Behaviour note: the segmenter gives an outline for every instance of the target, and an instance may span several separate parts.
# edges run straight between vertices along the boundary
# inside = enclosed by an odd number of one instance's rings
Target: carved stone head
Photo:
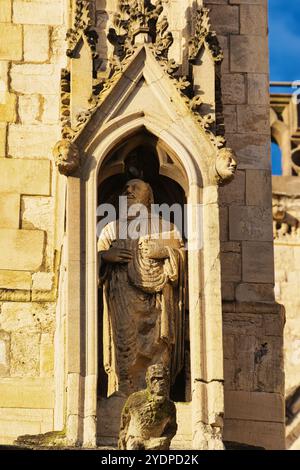
[[[78,169],[79,165],[80,159],[79,151],[76,145],[67,139],[64,139],[57,142],[54,148],[53,152],[55,163],[58,168],[60,173],[66,176],[68,176]]]
[[[138,179],[133,179],[128,181],[125,186],[123,190],[122,195],[127,196],[127,203],[129,207],[135,204],[141,204],[150,209],[152,204],[154,203],[154,198],[152,189],[150,185],[142,180]]]
[[[167,367],[163,366],[163,364],[155,364],[147,368],[146,379],[147,387],[150,393],[154,396],[158,398],[168,398],[169,396],[170,379],[169,375],[169,371]]]
[[[216,175],[216,180],[219,185],[223,185],[229,183],[234,177],[236,171],[237,165],[235,158],[235,155],[232,149],[226,147],[219,150],[215,165]]]

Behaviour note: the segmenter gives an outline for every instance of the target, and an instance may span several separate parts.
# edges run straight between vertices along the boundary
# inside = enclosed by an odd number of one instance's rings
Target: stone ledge
[[[230,302],[224,301],[222,309],[224,313],[256,313],[261,314],[265,313],[278,314],[284,314],[284,306],[276,302]]]

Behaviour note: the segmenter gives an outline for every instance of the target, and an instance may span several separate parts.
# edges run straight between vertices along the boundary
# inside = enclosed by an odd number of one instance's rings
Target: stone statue
[[[237,164],[236,162],[234,153],[232,149],[226,147],[219,150],[217,158],[215,164],[214,173],[214,177],[218,185],[223,185],[228,183],[232,181],[234,177],[237,168]]]
[[[108,376],[108,396],[117,391],[126,396],[145,387],[145,374],[148,366],[157,363],[162,363],[170,369],[173,382],[183,366],[184,316],[184,256],[183,243],[177,230],[171,223],[169,232],[165,232],[161,217],[150,217],[150,211],[153,200],[153,193],[150,185],[139,179],[132,179],[126,185],[122,194],[126,197],[129,210],[135,203],[145,208],[145,219],[120,218],[106,225],[101,232],[98,243],[100,283],[103,291],[103,343],[104,367]],[[128,234],[139,227],[140,231],[136,238]]]
[[[66,176],[68,176],[78,169],[80,161],[79,151],[76,145],[67,139],[64,139],[57,142],[53,150],[54,157],[56,166],[57,166],[60,173]]]
[[[175,435],[177,430],[176,415],[176,409],[175,405],[169,398],[169,385],[170,385],[168,369],[160,364],[149,366],[146,376],[147,389],[131,394],[126,402],[122,412],[119,439],[119,450],[168,450],[172,439]]]

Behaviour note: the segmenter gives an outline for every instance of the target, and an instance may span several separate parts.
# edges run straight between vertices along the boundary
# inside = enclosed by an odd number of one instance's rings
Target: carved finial
[[[55,161],[56,166],[57,166],[60,173],[66,176],[69,176],[76,171],[79,167],[80,161],[80,157],[78,147],[73,143],[66,139],[64,139],[57,142],[53,150],[53,154]]]
[[[204,7],[200,8],[202,9],[197,10],[196,15],[194,19],[195,25],[195,31],[193,36],[189,41],[189,59],[192,63],[196,60],[201,50],[205,43],[206,43],[208,47],[211,52],[213,58],[217,63],[223,59],[223,53],[219,44],[215,31],[211,31],[210,21],[209,16],[209,9]]]
[[[213,169],[213,177],[216,183],[221,186],[227,184],[232,181],[236,172],[237,166],[235,154],[231,148],[224,147],[218,150],[217,157]]]

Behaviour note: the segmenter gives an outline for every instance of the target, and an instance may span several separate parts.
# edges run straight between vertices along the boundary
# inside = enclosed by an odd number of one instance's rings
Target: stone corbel
[[[53,153],[55,163],[59,171],[62,175],[69,176],[73,174],[80,166],[80,156],[78,147],[73,143],[66,139],[64,139],[57,142],[54,148]]]
[[[224,147],[218,150],[217,157],[211,169],[211,178],[213,182],[220,186],[226,185],[232,181],[235,175],[237,167],[236,158],[234,153],[231,148]]]

